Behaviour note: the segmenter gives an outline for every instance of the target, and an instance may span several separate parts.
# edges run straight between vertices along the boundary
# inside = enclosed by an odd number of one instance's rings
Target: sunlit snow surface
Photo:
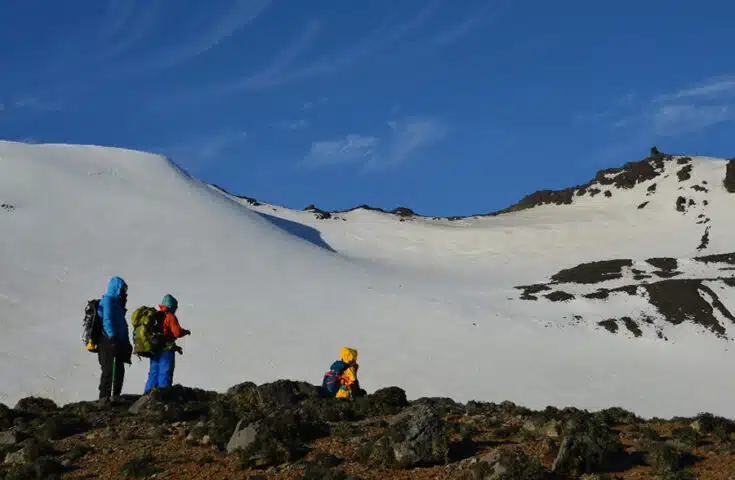
[[[652,257],[679,258],[680,278],[733,277],[728,265],[698,262],[693,257],[735,251],[734,195],[723,189],[726,161],[694,156],[690,180],[680,181],[676,173],[682,166],[671,160],[659,177],[626,190],[610,187],[611,195],[576,195],[571,205],[544,205],[514,213],[458,220],[410,218],[361,209],[318,220],[313,212],[292,210],[265,204],[254,205],[192,178],[164,157],[120,149],[64,145],[31,145],[0,141],[0,203],[8,207],[0,209],[0,401],[12,406],[21,396],[42,395],[60,403],[96,398],[99,367],[96,356],[85,351],[80,339],[85,301],[103,294],[110,276],[121,275],[129,284],[129,313],[141,304],[156,305],[167,292],[179,298],[179,319],[193,334],[179,342],[185,353],[177,358],[175,382],[217,391],[246,380],[262,383],[284,377],[317,383],[344,344],[359,349],[361,384],[370,391],[395,384],[405,389],[409,397],[449,396],[457,400],[512,401],[535,408],[551,405],[598,409],[617,404],[645,416],[685,415],[706,411],[735,417],[735,361],[730,342],[691,322],[674,325],[662,318],[643,295],[613,294],[605,301],[581,296],[597,289],[635,284],[632,269],[624,269],[622,278],[599,284],[560,284],[552,287],[576,296],[569,302],[552,302],[539,294],[537,301],[522,300],[518,286],[550,282],[550,276],[562,269],[597,260],[632,259],[636,270],[655,271],[645,260]],[[643,313],[655,319],[638,339],[624,328],[613,335],[596,322]],[[148,362],[135,359],[127,371],[124,393],[142,393]],[[719,280],[706,283],[730,311],[735,311],[735,289]],[[682,195],[696,203],[683,212],[676,210],[676,199]],[[735,336],[732,321],[721,318],[729,336]],[[709,245],[697,250],[709,225]]]

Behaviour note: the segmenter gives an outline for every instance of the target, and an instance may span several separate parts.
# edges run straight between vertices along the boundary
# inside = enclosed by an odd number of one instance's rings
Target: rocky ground
[[[696,418],[642,419],[618,407],[594,413],[575,409],[532,411],[508,402],[501,404],[474,402],[460,404],[446,398],[423,398],[408,403],[404,390],[392,386],[351,402],[318,398],[315,387],[305,383],[282,380],[258,386],[247,382],[220,393],[177,386],[143,396],[126,396],[110,406],[88,401],[59,407],[47,399],[25,398],[13,408],[0,407],[0,448],[4,457],[0,478],[12,479],[99,478],[272,479],[448,479],[452,480],[619,479],[732,479],[735,475],[735,422],[703,413]]]

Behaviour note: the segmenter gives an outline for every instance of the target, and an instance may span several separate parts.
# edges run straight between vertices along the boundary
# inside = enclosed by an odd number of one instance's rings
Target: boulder
[[[23,465],[32,463],[38,458],[41,452],[37,443],[33,442],[28,442],[21,448],[14,452],[7,454],[4,461],[6,464],[17,465]]]
[[[423,404],[408,407],[390,421],[387,432],[375,441],[367,444],[362,448],[359,456],[362,461],[372,464],[405,468],[419,466],[442,464],[448,462],[449,450],[447,434],[444,423],[437,413],[430,406]]]
[[[556,419],[547,420],[540,418],[534,418],[523,423],[522,429],[528,432],[551,438],[559,438],[561,433],[562,426],[562,422]]]
[[[397,415],[391,420],[389,429],[391,437],[393,450],[398,465],[407,465],[412,466],[426,464],[437,464],[446,462],[448,454],[448,441],[443,422],[435,410],[426,405],[421,404],[409,408]]]
[[[398,387],[393,386],[382,388],[369,395],[355,399],[355,407],[358,413],[364,417],[375,416],[392,415],[396,414],[409,405],[405,391]]]
[[[217,393],[200,389],[185,387],[178,384],[164,389],[154,389],[139,398],[128,409],[129,413],[147,418],[155,422],[172,422],[197,420],[208,415],[210,403],[218,397]]]
[[[563,438],[556,458],[552,467],[552,473],[568,475],[575,478],[584,473],[589,473],[613,471],[620,466],[627,456],[618,434],[598,418],[590,416],[580,416],[569,421],[570,427]]]
[[[454,480],[542,480],[545,476],[545,471],[537,459],[530,457],[523,452],[506,448],[499,448],[494,451],[472,460],[469,465],[460,471]]]
[[[4,447],[17,445],[19,443],[24,440],[23,436],[16,429],[6,430],[7,431],[0,432],[0,446]]]
[[[279,380],[274,382],[264,384],[257,387],[257,391],[261,402],[266,406],[273,407],[286,407],[295,405],[305,400],[310,399],[317,398],[318,394],[317,387],[306,382],[300,382],[288,380]]]
[[[243,465],[250,467],[263,467],[277,465],[295,460],[308,453],[308,449],[304,443],[329,434],[329,429],[326,424],[306,418],[295,412],[283,411],[249,424],[243,419],[238,424],[226,448],[228,453],[239,452]]]
[[[59,461],[51,457],[46,456],[42,456],[30,463],[20,464],[13,465],[7,473],[6,479],[20,480],[21,479],[37,479],[52,480],[61,479],[65,468]]]
[[[8,429],[13,426],[14,412],[4,404],[0,404],[0,429]]]
[[[234,431],[226,447],[228,453],[231,453],[237,450],[244,450],[249,448],[256,440],[262,428],[260,424],[256,422],[256,423],[247,424],[243,419],[236,426]]]
[[[92,427],[86,420],[78,416],[70,414],[63,413],[46,417],[40,425],[35,429],[35,433],[40,439],[47,440],[58,440],[81,433],[88,431]]]
[[[411,405],[426,405],[430,407],[439,415],[443,417],[450,415],[463,415],[465,411],[465,407],[450,398],[442,397],[423,397],[411,402]]]
[[[58,405],[53,401],[49,399],[32,396],[30,397],[25,397],[19,400],[14,408],[15,410],[40,415],[51,413],[53,413],[59,410]]]
[[[318,387],[308,383],[281,379],[274,382],[266,383],[259,386],[252,382],[244,382],[228,389],[225,396],[232,406],[241,414],[256,410],[271,410],[275,408],[294,406],[304,401],[318,398]]]

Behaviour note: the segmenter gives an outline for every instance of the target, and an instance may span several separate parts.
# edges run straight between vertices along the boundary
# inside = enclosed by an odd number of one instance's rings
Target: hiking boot
[[[98,405],[102,407],[108,406],[110,403],[110,397],[100,397],[98,401]]]

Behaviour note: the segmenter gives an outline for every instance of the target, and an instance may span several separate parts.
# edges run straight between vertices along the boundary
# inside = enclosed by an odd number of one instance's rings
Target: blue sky
[[[463,215],[497,210],[540,188],[560,188],[586,181],[598,170],[643,158],[654,143],[664,152],[735,157],[735,70],[732,53],[735,1],[619,0],[614,2],[522,0],[375,0],[360,2],[329,0],[155,0],[78,0],[66,2],[42,0],[0,1],[0,139],[109,145],[164,153],[199,178],[264,201],[301,209],[312,202],[325,209],[343,209],[365,203],[389,209],[402,205],[427,215]]]

